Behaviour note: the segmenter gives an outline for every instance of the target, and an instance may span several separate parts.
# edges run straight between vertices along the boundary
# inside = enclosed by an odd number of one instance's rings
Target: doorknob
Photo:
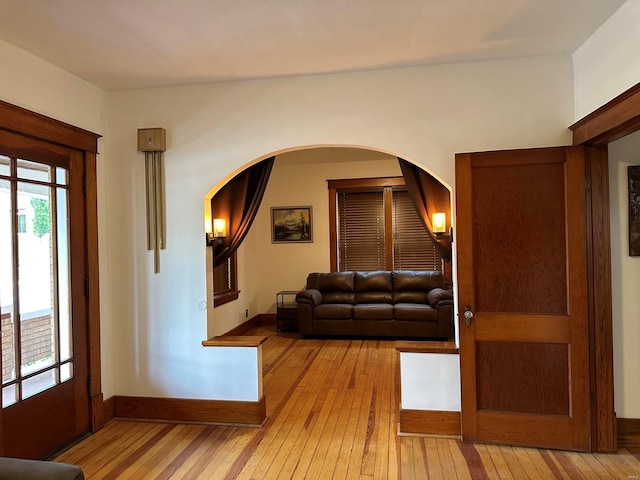
[[[472,318],[473,318],[474,314],[469,305],[468,305],[466,306],[465,307],[464,312],[463,314],[465,318],[465,323],[467,327],[470,327]]]

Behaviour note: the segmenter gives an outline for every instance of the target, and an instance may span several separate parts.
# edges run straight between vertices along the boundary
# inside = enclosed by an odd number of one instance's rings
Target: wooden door
[[[90,407],[88,393],[87,325],[85,286],[86,271],[85,202],[83,190],[84,164],[81,152],[6,132],[0,132],[0,311],[2,318],[2,408],[0,412],[3,455],[27,458],[39,458],[64,445],[88,430]]]
[[[463,440],[588,451],[590,444],[589,359],[585,193],[585,165],[583,147],[556,147],[539,149],[462,154],[456,156],[456,233],[459,299],[462,394],[462,426]],[[464,315],[465,308],[473,315],[467,326]]]

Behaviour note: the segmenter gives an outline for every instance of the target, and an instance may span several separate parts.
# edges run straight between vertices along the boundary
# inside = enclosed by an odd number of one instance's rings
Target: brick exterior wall
[[[53,355],[53,327],[51,323],[51,314],[40,316],[21,321],[21,327],[23,364],[27,364]],[[14,361],[13,326],[8,315],[2,315],[1,325],[2,327],[2,377],[3,381],[10,379],[15,367]]]

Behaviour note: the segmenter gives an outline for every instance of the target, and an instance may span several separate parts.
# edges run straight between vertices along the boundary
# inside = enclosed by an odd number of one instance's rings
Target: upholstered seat
[[[0,457],[0,480],[84,480],[84,475],[82,470],[79,466],[55,462],[21,459],[4,457]]]
[[[453,336],[453,296],[451,290],[445,288],[443,276],[440,272],[410,271],[376,271],[372,272],[347,272],[313,273],[308,275],[306,289],[297,294],[299,328],[303,335],[377,336],[400,337],[449,338]]]

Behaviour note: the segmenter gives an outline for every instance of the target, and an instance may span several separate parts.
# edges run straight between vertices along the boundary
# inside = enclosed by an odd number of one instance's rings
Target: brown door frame
[[[0,101],[0,129],[50,143],[60,145],[80,151],[83,157],[85,190],[85,233],[86,251],[84,260],[86,265],[87,327],[87,343],[89,363],[89,389],[90,427],[93,432],[104,426],[103,399],[101,388],[100,329],[98,253],[97,190],[96,160],[99,135],[5,102]],[[3,440],[3,412],[0,408],[0,456],[4,450]]]
[[[588,219],[591,223],[588,251],[590,269],[589,274],[590,311],[591,361],[593,423],[592,428],[592,450],[602,452],[614,452],[617,448],[615,408],[614,401],[613,349],[610,248],[608,156],[608,144],[626,135],[640,130],[640,82],[569,127],[573,133],[573,145],[589,145],[587,166],[590,170],[591,188],[587,189],[589,197],[588,202],[591,208],[588,214]]]

